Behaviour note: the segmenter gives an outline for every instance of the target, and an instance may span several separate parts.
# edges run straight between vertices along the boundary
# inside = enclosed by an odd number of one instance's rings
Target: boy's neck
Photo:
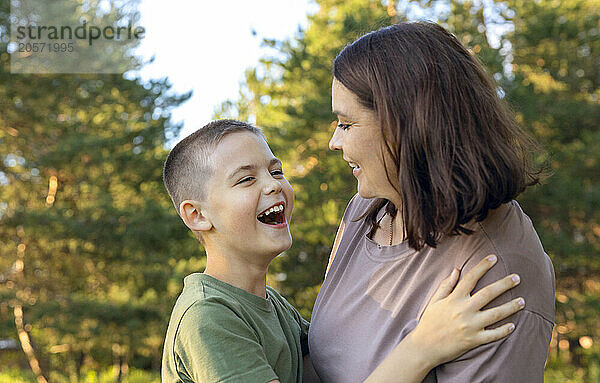
[[[223,282],[242,289],[260,297],[266,298],[266,277],[269,264],[264,265],[258,264],[251,264],[234,257],[230,258],[226,257],[217,257],[209,255],[207,250],[207,264],[204,273]]]

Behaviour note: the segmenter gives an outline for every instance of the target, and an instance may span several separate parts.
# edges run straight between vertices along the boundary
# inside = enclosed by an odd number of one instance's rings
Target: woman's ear
[[[203,214],[202,207],[199,201],[191,200],[186,200],[181,202],[180,207],[180,216],[188,228],[189,228],[193,231],[198,231],[203,232],[211,230],[213,226],[209,219]]]

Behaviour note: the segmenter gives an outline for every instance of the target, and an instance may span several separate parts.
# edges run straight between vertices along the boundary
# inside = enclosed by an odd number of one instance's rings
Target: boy
[[[306,343],[308,324],[288,302],[266,284],[267,269],[273,259],[292,245],[288,224],[292,214],[294,195],[292,188],[283,175],[281,162],[274,157],[261,131],[245,123],[231,120],[221,120],[210,123],[178,143],[171,151],[165,163],[163,176],[166,188],[181,218],[205,247],[207,258],[205,273],[193,273],[184,279],[184,288],[173,309],[164,345],[162,368],[162,382],[302,382],[302,356],[308,353]]]

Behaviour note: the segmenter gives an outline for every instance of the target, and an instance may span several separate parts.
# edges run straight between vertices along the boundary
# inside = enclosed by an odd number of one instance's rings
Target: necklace
[[[389,245],[390,246],[392,246],[393,234],[393,222],[395,217],[391,216],[390,225]]]

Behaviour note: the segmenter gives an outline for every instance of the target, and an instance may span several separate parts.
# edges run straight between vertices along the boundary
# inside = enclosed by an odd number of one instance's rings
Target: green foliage
[[[515,1],[509,2],[509,7],[515,8],[514,31],[507,36],[512,41],[514,78],[508,87],[508,98],[515,107],[523,125],[549,150],[552,175],[541,186],[524,194],[521,201],[532,219],[557,271],[557,309],[555,335],[551,345],[549,369],[567,366],[585,381],[599,381],[600,351],[597,346],[599,331],[598,322],[600,287],[600,145],[600,24],[600,4],[596,1],[572,0],[563,2],[550,1],[527,2]],[[588,335],[595,342],[592,348],[584,349],[579,340]]]
[[[200,249],[177,217],[161,181],[162,165],[167,153],[164,147],[167,137],[174,137],[181,127],[170,122],[170,110],[188,98],[190,94],[174,95],[166,79],[144,82],[119,75],[21,75],[9,73],[8,53],[0,54],[0,143],[0,173],[2,180],[0,192],[0,337],[18,339],[12,314],[14,307],[23,307],[23,317],[44,371],[50,374],[57,371],[76,375],[86,368],[111,365],[116,357],[126,364],[159,370],[163,340],[172,306],[181,288],[183,276],[202,267]],[[6,1],[1,1],[1,25],[6,28]],[[3,41],[0,52],[7,52]]]
[[[79,378],[71,379],[69,377],[59,374],[53,374],[51,381],[59,383],[111,383],[115,381],[115,373],[112,368],[108,368],[99,373],[94,370],[84,372]],[[28,371],[24,371],[16,369],[12,369],[0,372],[0,383],[31,383],[36,382],[35,375]],[[122,379],[122,383],[160,383],[160,374],[137,369],[130,369],[128,373]]]
[[[17,369],[10,369],[4,370],[0,373],[0,383],[26,383],[35,382],[35,375],[30,371],[24,371]]]

